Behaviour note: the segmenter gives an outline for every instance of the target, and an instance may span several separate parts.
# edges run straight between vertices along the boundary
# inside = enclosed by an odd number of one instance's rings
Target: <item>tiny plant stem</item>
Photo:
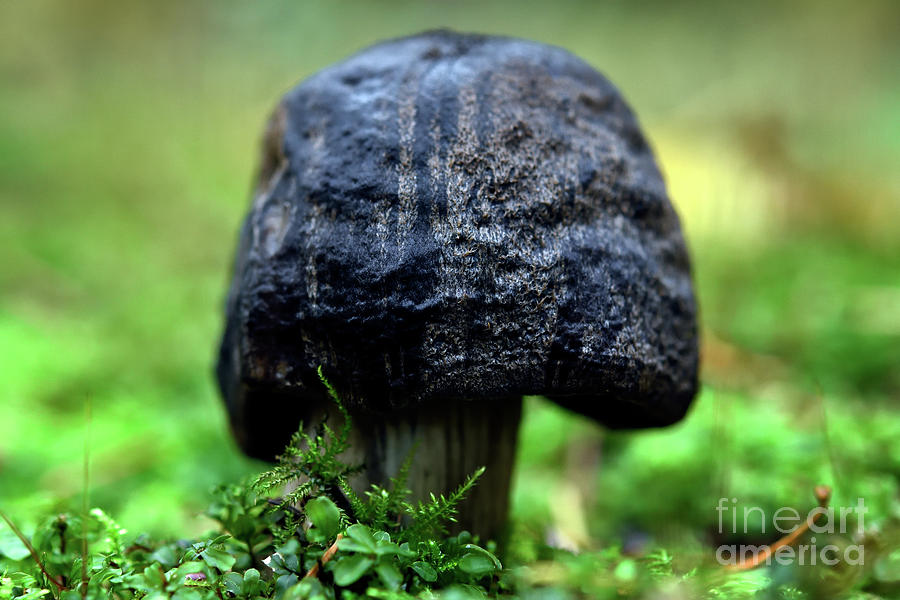
[[[65,555],[67,550],[66,537],[66,531],[68,527],[65,514],[62,514],[57,519],[56,526],[58,531],[60,543],[60,554]],[[68,585],[68,578],[64,575],[60,575],[60,580],[64,585]]]
[[[67,527],[66,516],[63,514],[58,517],[56,525],[58,531],[60,542],[60,554],[65,555],[67,547],[66,542],[66,535],[65,535]]]
[[[48,572],[35,549],[28,539],[18,528],[10,518],[2,511],[0,511],[0,516],[7,524],[13,532],[20,540],[29,552],[32,558],[46,578],[57,587],[60,591],[68,589],[63,582],[53,576]]]
[[[807,521],[769,546],[766,546],[764,550],[751,558],[733,565],[729,565],[724,568],[729,571],[744,571],[753,569],[767,562],[770,557],[781,547],[792,545],[813,526],[817,523],[818,518],[824,516],[820,511],[808,517]],[[820,508],[827,508],[831,497],[832,489],[824,484],[815,487],[814,493]]]
[[[322,567],[334,557],[338,550],[338,542],[343,538],[343,534],[338,534],[334,542],[324,553],[320,561],[313,565],[305,575],[304,578],[317,577],[320,569]]]
[[[841,474],[838,468],[838,462],[834,446],[833,446],[829,430],[829,421],[828,414],[824,392],[819,384],[816,384],[817,390],[816,397],[819,404],[821,415],[823,440],[834,479],[835,484],[840,490],[842,485],[842,479]]]
[[[87,397],[85,403],[85,432],[84,447],[82,514],[81,565],[81,593],[82,599],[86,599],[88,592],[88,578],[87,569],[88,553],[87,528],[89,513],[89,494],[90,438],[92,417],[91,408],[91,398]]]

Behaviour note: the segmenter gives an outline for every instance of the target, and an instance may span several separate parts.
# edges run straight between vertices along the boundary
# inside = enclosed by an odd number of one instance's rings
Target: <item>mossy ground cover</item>
[[[0,5],[0,365],[0,506],[31,536],[49,515],[81,509],[86,403],[92,405],[90,499],[131,533],[163,540],[197,539],[217,524],[205,514],[213,486],[241,481],[265,469],[237,453],[213,388],[211,369],[230,257],[253,175],[257,137],[274,100],[295,81],[377,39],[439,26],[517,35],[566,46],[606,73],[632,103],[658,154],[692,249],[703,330],[703,390],[686,421],[668,430],[608,433],[536,398],[527,401],[513,500],[513,534],[504,562],[522,583],[522,596],[554,598],[652,594],[686,597],[870,594],[887,598],[898,593],[897,531],[900,454],[900,180],[895,166],[900,158],[897,9],[893,2],[844,3],[647,4],[562,3],[551,8],[537,3],[305,4],[38,2]],[[772,529],[756,522],[732,537],[719,534],[716,505],[723,496],[771,514],[780,507],[813,508],[812,488],[822,482],[833,487],[832,506],[850,506],[861,496],[868,506],[865,566],[841,569],[771,567],[728,576],[714,561],[721,543],[772,542]]]

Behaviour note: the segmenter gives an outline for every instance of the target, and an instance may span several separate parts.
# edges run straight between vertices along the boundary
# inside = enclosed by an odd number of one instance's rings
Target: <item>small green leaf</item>
[[[211,546],[223,543],[232,537],[226,534],[223,534],[205,542],[206,546]]]
[[[484,600],[486,595],[477,587],[469,585],[453,585],[445,590],[441,595],[441,600]]]
[[[171,596],[171,600],[202,600],[202,597],[199,592],[195,589],[184,587],[179,589]]]
[[[314,578],[308,578],[301,581],[295,585],[287,589],[282,600],[318,600],[327,598],[325,591],[320,581]]]
[[[147,591],[163,589],[165,585],[164,577],[161,577],[162,573],[160,568],[158,565],[146,566],[142,573],[142,591]]]
[[[338,545],[339,550],[346,552],[353,552],[367,554],[371,554],[372,552],[371,548],[346,537],[339,540]]]
[[[239,573],[233,572],[227,572],[223,578],[226,590],[226,591],[236,596],[240,594],[243,583],[243,579]]]
[[[347,528],[347,536],[367,548],[370,553],[376,553],[376,541],[371,532],[365,525],[359,524],[354,524]]]
[[[200,557],[207,565],[218,569],[223,572],[228,571],[232,568],[236,560],[235,557],[224,550],[213,548],[208,548],[201,553]]]
[[[391,542],[390,534],[385,531],[375,531],[372,536],[379,542]]]
[[[491,560],[495,566],[496,570],[502,570],[502,565],[500,561],[494,554],[483,548],[474,544],[466,544],[464,547],[465,549],[485,556]]]
[[[401,550],[397,544],[388,542],[383,542],[379,541],[376,545],[376,549],[375,550],[377,555],[382,556],[388,555],[389,556],[396,556],[401,554]]]
[[[4,522],[0,521],[0,554],[14,561],[22,560],[30,556],[30,552],[22,542]]]
[[[382,560],[375,566],[375,570],[379,577],[386,587],[392,590],[398,589],[403,580],[402,575],[393,563]]]
[[[492,560],[483,554],[474,552],[470,552],[462,557],[458,564],[459,568],[466,573],[475,576],[481,576],[494,572],[496,568]]]
[[[292,573],[288,574],[285,574],[278,577],[275,584],[275,597],[280,597],[289,589],[297,584],[299,580],[298,576]]]
[[[373,559],[366,556],[357,554],[339,559],[335,564],[334,573],[335,583],[340,586],[347,586],[352,584],[362,577],[374,563]]]
[[[167,545],[159,548],[149,556],[150,560],[158,562],[166,569],[172,568],[177,562],[175,552],[172,546]]]
[[[282,555],[297,554],[300,549],[300,544],[296,539],[292,538],[286,542],[282,545],[276,548],[276,552]]]
[[[321,538],[314,541],[325,541],[333,539],[340,530],[340,512],[337,506],[327,497],[321,496],[307,501],[305,508],[306,514],[313,526],[321,537]]]
[[[437,581],[437,572],[429,563],[422,561],[415,561],[411,566],[414,571],[425,581],[430,583]]]
[[[267,588],[267,583],[261,580],[259,571],[254,568],[250,568],[245,571],[241,588],[242,595],[251,598],[261,595]]]
[[[295,554],[287,554],[282,556],[282,561],[284,566],[289,570],[295,573],[300,570],[299,557]]]

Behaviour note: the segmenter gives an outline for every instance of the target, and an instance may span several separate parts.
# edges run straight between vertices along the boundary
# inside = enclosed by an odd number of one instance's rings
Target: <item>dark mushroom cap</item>
[[[238,439],[248,453],[262,457],[276,451],[301,418],[320,406],[324,395],[315,373],[319,364],[348,404],[380,411],[414,403],[437,403],[451,399],[485,400],[539,394],[614,427],[661,426],[681,419],[696,391],[698,357],[696,323],[689,262],[679,225],[651,151],[633,115],[615,88],[588,64],[560,48],[522,40],[441,31],[380,43],[307,79],[286,95],[269,123],[259,183],[240,240],[217,373]],[[286,431],[273,431],[273,414]]]

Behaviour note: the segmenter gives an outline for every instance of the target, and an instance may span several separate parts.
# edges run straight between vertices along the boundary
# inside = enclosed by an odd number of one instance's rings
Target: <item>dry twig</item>
[[[334,557],[338,550],[338,542],[343,538],[343,534],[338,534],[335,541],[324,553],[320,561],[313,565],[305,575],[304,578],[317,577],[320,569],[322,567]]]
[[[751,558],[733,565],[727,565],[725,570],[734,571],[743,571],[750,570],[766,563],[775,552],[782,547],[792,545],[825,515],[820,511],[816,511],[808,516],[807,521],[769,546],[765,547],[763,551],[756,554]],[[832,491],[830,487],[825,485],[820,485],[815,488],[814,492],[819,508],[826,509],[829,503]]]

